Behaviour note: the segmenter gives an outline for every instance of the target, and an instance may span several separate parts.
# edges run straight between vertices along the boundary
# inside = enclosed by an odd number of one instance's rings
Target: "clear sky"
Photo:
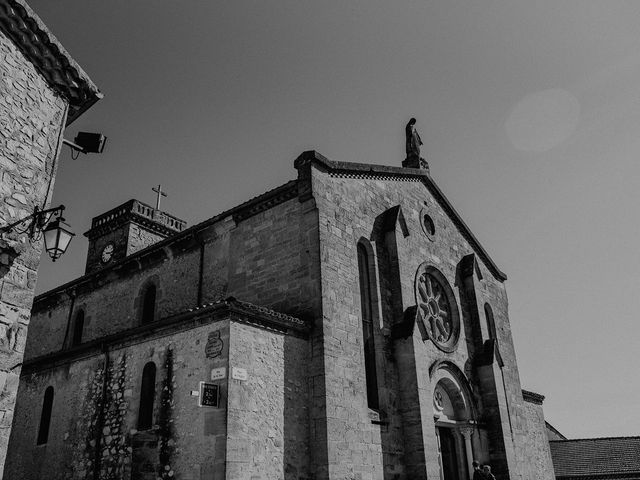
[[[502,270],[509,275],[510,317],[523,387],[544,394],[546,419],[568,437],[640,435],[639,317],[640,296],[638,292],[640,164],[640,2],[573,0],[310,1],[304,0],[165,1],[29,0],[31,5],[106,96],[66,131],[69,139],[79,130],[104,132],[109,138],[105,153],[72,160],[65,147],[56,181],[54,202],[67,205],[67,219],[77,233],[68,253],[54,264],[43,256],[37,291],[41,292],[82,275],[88,242],[83,236],[93,217],[133,197],[152,204],[152,187],[160,182],[168,193],[162,208],[194,224],[295,177],[292,161],[304,150],[315,149],[331,159],[399,166],[404,156],[404,124],[415,115],[432,175]]]

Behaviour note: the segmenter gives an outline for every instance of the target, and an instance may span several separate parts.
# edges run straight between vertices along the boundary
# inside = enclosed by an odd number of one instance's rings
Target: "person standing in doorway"
[[[475,459],[472,463],[473,469],[473,475],[472,480],[483,480],[485,479],[484,474],[481,468],[480,463],[476,460]]]
[[[483,471],[484,477],[482,477],[486,480],[496,480],[495,476],[491,473],[491,469],[490,465],[486,464],[484,465],[483,466]]]

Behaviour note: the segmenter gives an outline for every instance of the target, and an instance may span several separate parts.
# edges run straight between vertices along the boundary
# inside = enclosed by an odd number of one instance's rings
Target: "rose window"
[[[452,294],[446,291],[451,289],[430,272],[423,272],[418,276],[416,284],[416,297],[419,317],[428,337],[440,348],[446,351],[451,351],[457,341],[459,330],[457,311],[450,301]]]

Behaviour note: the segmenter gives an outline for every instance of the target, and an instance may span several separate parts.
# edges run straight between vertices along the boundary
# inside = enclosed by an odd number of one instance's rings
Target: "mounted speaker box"
[[[74,142],[79,146],[87,153],[102,153],[104,149],[107,137],[103,135],[98,133],[78,132],[77,136],[75,137]]]

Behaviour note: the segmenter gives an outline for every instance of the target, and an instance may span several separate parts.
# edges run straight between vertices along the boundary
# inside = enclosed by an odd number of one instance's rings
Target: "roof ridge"
[[[302,325],[307,325],[304,321],[298,317],[281,312],[268,307],[263,306],[250,302],[240,300],[232,296],[224,298],[220,298],[214,301],[202,304],[185,310],[176,314],[177,315],[188,312],[193,312],[219,304],[234,305],[243,307],[256,312],[265,314],[285,320],[294,323]]]
[[[640,435],[633,435],[631,436],[619,436],[599,437],[577,438],[572,439],[558,440],[549,440],[550,443],[563,443],[581,441],[596,441],[601,440],[624,439],[640,439]]]

